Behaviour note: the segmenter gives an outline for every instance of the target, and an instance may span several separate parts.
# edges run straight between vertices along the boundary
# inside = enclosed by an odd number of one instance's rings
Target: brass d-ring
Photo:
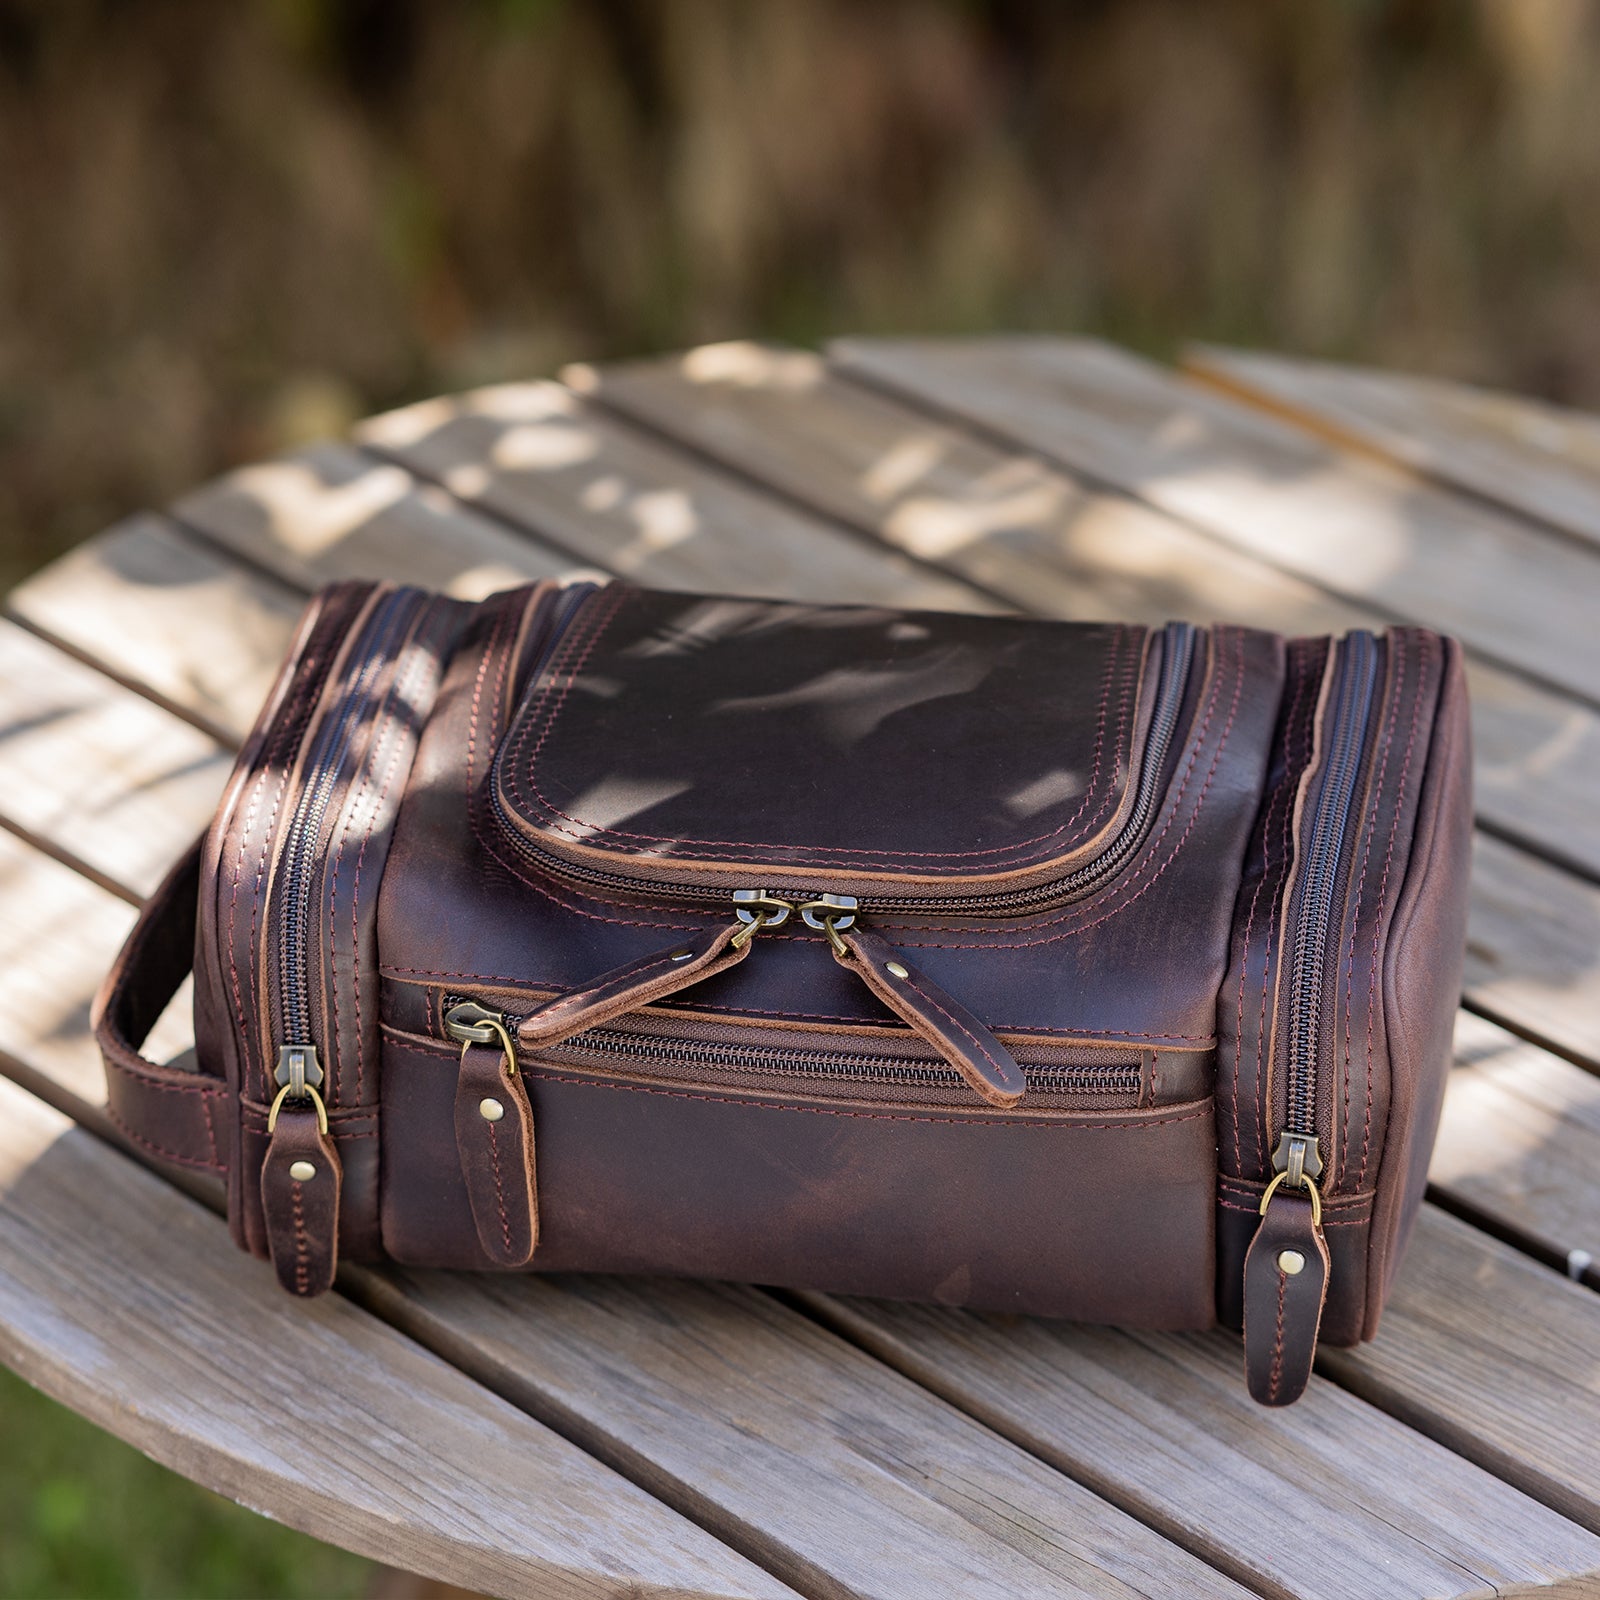
[[[312,1101],[316,1112],[319,1132],[324,1135],[328,1135],[329,1127],[326,1106],[317,1090],[306,1083],[300,1092]],[[267,1122],[267,1131],[269,1135],[274,1131],[281,1107],[294,1088],[293,1084],[285,1084],[277,1093],[269,1110]]]
[[[1320,1193],[1315,1183],[1310,1178],[1302,1177],[1300,1186],[1309,1192],[1312,1208],[1312,1221],[1314,1227],[1321,1227],[1322,1203]],[[1286,1172],[1278,1172],[1271,1181],[1263,1195],[1258,1210],[1258,1214],[1265,1215],[1270,1201],[1274,1194],[1287,1180],[1290,1175]]]

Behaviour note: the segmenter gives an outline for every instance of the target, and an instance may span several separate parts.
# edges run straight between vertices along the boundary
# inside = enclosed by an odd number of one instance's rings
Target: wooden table
[[[849,340],[819,355],[736,344],[426,402],[370,421],[353,440],[239,472],[105,532],[15,591],[0,622],[0,940],[0,1356],[44,1389],[188,1476],[352,1550],[498,1595],[1366,1597],[1600,1593],[1600,742],[1600,421],[1454,388],[1205,349],[1182,376],[1097,344],[1029,337],[942,343]],[[469,595],[582,566],[672,587],[1088,617],[1231,619],[1292,632],[1421,620],[1461,636],[1473,663],[1480,821],[1466,994],[1431,1196],[1377,1344],[1324,1354],[1304,1402],[1275,1414],[1246,1400],[1233,1337],[1141,1335],[719,1285],[345,1270],[335,1295],[295,1305],[229,1243],[205,1193],[185,1193],[117,1147],[86,1022],[90,996],[143,895],[207,817],[307,590],[337,576],[385,574]],[[177,1010],[162,1024],[169,1053],[187,1042]]]

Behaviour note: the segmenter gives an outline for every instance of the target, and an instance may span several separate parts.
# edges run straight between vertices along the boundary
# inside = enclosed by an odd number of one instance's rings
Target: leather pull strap
[[[978,1019],[915,968],[892,945],[871,930],[858,925],[838,931],[845,953],[834,947],[835,960],[864,979],[870,989],[959,1072],[982,1099],[1002,1109],[1016,1105],[1027,1087],[1022,1071],[1010,1053]]]
[[[193,958],[202,841],[196,840],[148,900],[96,996],[91,1017],[105,1069],[109,1117],[138,1147],[166,1161],[219,1173],[225,1166],[228,1088],[220,1079],[157,1065],[140,1055],[141,1045],[190,971]]]
[[[317,1104],[285,1100],[278,1110],[261,1172],[261,1195],[270,1255],[280,1286],[299,1297],[320,1295],[332,1286],[337,1266],[338,1223],[342,1186],[342,1167]]]
[[[661,951],[608,972],[583,987],[557,997],[523,1019],[518,1028],[518,1043],[529,1048],[546,1048],[580,1032],[664,998],[735,965],[749,953],[751,942],[731,943],[745,925],[732,923],[686,936]]]
[[[533,1114],[523,1077],[500,1044],[466,1043],[463,1050],[453,1115],[457,1147],[480,1244],[494,1265],[513,1269],[527,1264],[539,1238]]]
[[[1244,1268],[1244,1345],[1247,1382],[1250,1394],[1256,1401],[1273,1406],[1289,1405],[1304,1392],[1311,1375],[1329,1276],[1329,1253],[1320,1223],[1320,1207],[1306,1190],[1280,1187],[1271,1193],[1259,1227],[1247,1251]]]

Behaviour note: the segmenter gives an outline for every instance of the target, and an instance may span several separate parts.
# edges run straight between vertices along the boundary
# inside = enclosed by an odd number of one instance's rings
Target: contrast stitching
[[[1267,1038],[1267,1013],[1271,979],[1276,958],[1282,946],[1278,934],[1287,935],[1287,929],[1279,927],[1280,918],[1269,919],[1264,951],[1262,983],[1257,1024],[1256,1053],[1256,1109],[1255,1127],[1258,1166],[1263,1168],[1268,1164],[1267,1134],[1272,1108],[1266,1104]],[[1292,802],[1285,807],[1282,833],[1279,847],[1280,873],[1274,888],[1274,899],[1289,885],[1293,859],[1295,806]],[[1315,755],[1316,717],[1306,717],[1302,737],[1302,755],[1288,793],[1297,793]],[[1326,672],[1332,649],[1324,653],[1322,672]]]
[[[1092,1027],[1069,1029],[1051,1029],[1028,1023],[997,1022],[989,1025],[992,1032],[1007,1031],[1038,1034],[1069,1039],[1111,1037],[1143,1041],[1156,1048],[1168,1045],[1185,1053],[1213,1049],[1216,1043],[1215,1035],[1198,1036]],[[702,1008],[715,1014],[731,1013],[781,1021],[809,1021],[872,1026],[871,1019],[847,1015],[785,1011],[718,1004]],[[492,975],[469,972],[441,971],[386,965],[380,969],[384,975],[403,979],[414,977],[446,979],[521,986],[533,983],[527,976]],[[405,1030],[386,1023],[385,1028],[397,1034],[406,1034]]]
[[[106,1110],[110,1119],[120,1131],[134,1143],[164,1160],[180,1165],[206,1171],[221,1171],[219,1164],[180,1154],[153,1141],[133,1129],[121,1116],[114,1105],[107,1104]]]
[[[293,1221],[296,1250],[296,1285],[299,1292],[304,1295],[309,1281],[308,1260],[308,1242],[304,1225],[302,1186],[299,1180],[292,1180]]]
[[[1408,670],[1408,651],[1405,637],[1397,632],[1394,638],[1394,669],[1391,696],[1384,710],[1381,749],[1376,776],[1372,783],[1370,805],[1362,823],[1363,845],[1361,862],[1349,924],[1348,946],[1345,955],[1345,988],[1343,1012],[1344,1060],[1342,1103],[1339,1131],[1344,1134],[1337,1164],[1340,1179],[1347,1174],[1348,1129],[1350,1125],[1352,1072],[1350,1030],[1353,1011],[1353,966],[1373,840],[1384,803],[1384,785],[1394,741],[1394,731],[1400,705],[1404,697]],[[1369,1027],[1372,1014],[1369,1000]]]
[[[1379,947],[1382,932],[1388,882],[1397,830],[1404,803],[1419,724],[1421,701],[1422,664],[1419,659],[1419,676],[1417,688],[1413,695],[1412,716],[1380,883],[1378,910],[1375,918],[1369,979],[1369,997],[1376,994]],[[1366,1044],[1366,1098],[1361,1161],[1356,1180],[1358,1187],[1364,1179],[1370,1154],[1370,1138],[1372,1119],[1373,1030],[1377,1007],[1375,1000],[1369,998]]]
[[[1113,903],[1096,918],[1066,928],[1063,932],[1031,940],[1005,939],[1002,948],[1015,949],[1058,942],[1085,933],[1120,914],[1147,893],[1175,862],[1198,821],[1234,725],[1244,682],[1243,633],[1236,629],[1216,630],[1234,635],[1236,664],[1230,708],[1204,781],[1195,799],[1189,820],[1160,867],[1137,892],[1128,892],[1151,867],[1156,850],[1176,821],[1197,757],[1204,747],[1224,676],[1220,671],[1213,686],[1204,722],[1191,747],[1183,778],[1170,804],[1169,814],[1159,834],[1141,850],[1142,863],[1112,899]],[[909,948],[985,948],[969,941],[921,942],[896,938],[895,944]],[[1045,928],[1072,921],[1072,912],[1034,924]],[[945,925],[934,925],[927,931],[958,932],[963,930]]]
[[[1288,1276],[1280,1271],[1278,1275],[1278,1291],[1275,1345],[1268,1390],[1269,1396],[1275,1399],[1278,1393],[1281,1377],[1286,1295]]]
[[[1212,1114],[1208,1104],[1177,1117],[1108,1123],[1086,1123],[1056,1119],[1046,1122],[1032,1122],[1020,1117],[1012,1120],[977,1117],[957,1117],[863,1112],[801,1104],[789,1104],[660,1088],[636,1084],[616,1083],[561,1075],[534,1064],[539,1080],[630,1093],[641,1093],[690,1100],[785,1112],[815,1114],[854,1119],[946,1124],[957,1126],[995,1126],[1051,1131],[1119,1131],[1126,1128],[1136,1131],[1194,1121]]]
[[[1271,874],[1271,836],[1275,811],[1288,790],[1296,723],[1302,709],[1304,674],[1302,659],[1297,655],[1289,682],[1289,713],[1284,732],[1285,776],[1274,790],[1262,826],[1262,872],[1252,893],[1242,944],[1241,966],[1235,1008],[1236,1045],[1232,1081],[1231,1101],[1234,1161],[1236,1165],[1243,1166],[1239,1092],[1242,1065],[1244,994],[1256,914],[1262,891]]]
[[[487,1125],[490,1145],[494,1180],[504,1248],[507,1257],[511,1257],[511,1237],[508,1216],[505,1202],[500,1160],[495,1126],[491,1123]]]
[[[506,756],[512,793],[520,805],[524,799],[518,777],[524,764],[519,757],[536,721],[543,720],[544,726],[526,762],[528,786],[547,816],[558,816],[577,826],[568,829],[553,821],[548,824],[555,831],[583,841],[602,835],[651,843],[680,843],[675,837],[609,827],[596,827],[555,805],[542,791],[535,776],[538,759],[564,708],[569,693],[602,636],[620,611],[625,592],[619,590],[619,599],[602,620],[597,621],[581,655],[572,665],[554,703],[523,724]],[[1014,853],[1059,837],[1075,825],[1095,795],[1102,763],[1106,714],[1112,682],[1123,681],[1117,754],[1112,773],[1125,767],[1121,746],[1121,729],[1126,726],[1128,698],[1134,675],[1130,669],[1119,673],[1125,624],[1114,627],[1112,644],[1106,660],[1097,715],[1092,778],[1077,812],[1055,829],[1004,845],[961,851],[884,851],[859,847],[833,846],[834,855],[867,857],[890,865],[914,859],[970,859]],[[791,843],[711,839],[693,841],[696,853],[757,850],[788,851],[800,848]],[[1098,823],[1108,801],[1103,801],[1091,821]],[[1117,792],[1114,780],[1109,800]]]

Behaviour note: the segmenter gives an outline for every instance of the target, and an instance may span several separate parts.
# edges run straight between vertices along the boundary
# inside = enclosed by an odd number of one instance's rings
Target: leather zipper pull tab
[[[529,1049],[548,1048],[573,1035],[667,997],[737,964],[750,952],[753,930],[778,923],[783,917],[766,916],[757,921],[743,920],[692,934],[658,952],[607,972],[584,986],[554,998],[523,1019],[518,1026],[518,1043]]]
[[[286,1085],[275,1099],[268,1120],[269,1143],[261,1171],[260,1188],[269,1252],[280,1286],[301,1298],[318,1295],[331,1288],[337,1267],[339,1217],[343,1170],[329,1133],[325,1106],[316,1090],[306,1085],[296,1097]]]
[[[464,1038],[454,1111],[454,1126],[461,1167],[481,1247],[495,1267],[515,1268],[527,1265],[539,1240],[533,1111],[503,1018],[473,1005],[476,1018],[462,1024],[492,1035],[488,1041],[470,1035]],[[448,1016],[447,1026],[469,1007],[457,1005]]]
[[[1244,1346],[1247,1383],[1252,1398],[1269,1406],[1289,1405],[1300,1397],[1310,1380],[1329,1277],[1330,1259],[1321,1223],[1321,1196],[1312,1181],[1303,1178],[1301,1187],[1286,1187],[1287,1173],[1278,1173],[1261,1200],[1261,1222],[1246,1254],[1244,1266]]]
[[[835,959],[846,968],[857,973],[873,992],[952,1065],[983,1100],[999,1108],[1010,1108],[1020,1100],[1027,1086],[1021,1069],[1005,1046],[969,1011],[908,963],[882,936],[851,921],[825,918]]]

